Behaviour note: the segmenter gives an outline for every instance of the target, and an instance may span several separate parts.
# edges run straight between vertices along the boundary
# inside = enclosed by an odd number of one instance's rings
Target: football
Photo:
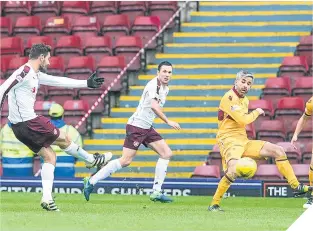
[[[237,176],[243,178],[247,179],[252,178],[257,170],[257,166],[256,162],[252,159],[248,157],[244,157],[240,159],[239,159],[236,165],[236,172]]]

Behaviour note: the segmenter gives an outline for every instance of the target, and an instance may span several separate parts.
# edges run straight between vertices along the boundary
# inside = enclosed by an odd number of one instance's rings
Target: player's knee
[[[130,157],[123,156],[120,158],[120,162],[122,167],[126,167],[130,165],[132,161],[132,158]]]
[[[54,165],[55,167],[56,163],[56,156],[54,155],[45,155],[43,156],[42,156],[44,163],[49,163]]]
[[[233,159],[234,160],[230,160],[227,165],[227,171],[226,169],[225,174],[227,174],[232,180],[236,179],[237,175],[236,174],[236,168],[237,160]]]
[[[283,147],[276,145],[275,144],[273,151],[271,152],[274,158],[278,158],[286,156],[286,154]]]
[[[163,152],[164,153],[159,153],[160,157],[167,160],[170,160],[173,155],[173,153],[171,149],[169,149]]]

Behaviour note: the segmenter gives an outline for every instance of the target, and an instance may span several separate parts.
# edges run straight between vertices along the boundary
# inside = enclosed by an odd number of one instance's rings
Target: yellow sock
[[[218,185],[218,187],[213,197],[211,204],[212,205],[216,204],[219,205],[221,200],[223,196],[226,192],[230,186],[233,181],[232,179],[225,174],[225,175],[220,181]]]
[[[275,159],[276,163],[276,165],[279,171],[287,180],[290,186],[294,189],[298,187],[299,186],[299,182],[296,177],[292,168],[286,156],[282,157],[280,157]]]
[[[309,180],[310,186],[313,186],[313,164],[310,165],[309,174]],[[311,195],[313,196],[313,191]]]

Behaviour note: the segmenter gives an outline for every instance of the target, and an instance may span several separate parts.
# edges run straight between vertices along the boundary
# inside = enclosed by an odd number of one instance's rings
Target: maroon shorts
[[[16,124],[12,124],[12,129],[17,139],[27,146],[31,150],[35,153],[38,153],[42,147],[48,147],[58,138],[60,133],[59,129],[54,126],[49,119],[43,116],[39,116],[29,121],[21,122]]]
[[[164,139],[160,136],[160,134],[156,132],[154,128],[152,127],[149,129],[145,129],[134,126],[127,124],[126,127],[126,138],[125,138],[123,147],[130,148],[128,149],[138,150],[139,146],[143,143],[148,148],[148,144],[157,141]]]

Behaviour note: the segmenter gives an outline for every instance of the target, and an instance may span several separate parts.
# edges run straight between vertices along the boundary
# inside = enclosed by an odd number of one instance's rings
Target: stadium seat
[[[63,106],[64,110],[64,119],[67,125],[68,124],[72,125],[75,127],[88,110],[89,108],[88,102],[87,102],[83,100],[69,100],[65,101]],[[85,134],[87,130],[86,127],[86,122],[84,122],[80,127],[78,130],[81,134]]]
[[[306,103],[309,100],[313,94],[313,77],[300,77],[296,79],[296,80],[294,88],[292,90],[292,94],[293,96],[297,96],[303,98]]]
[[[1,60],[0,67],[1,65],[0,79],[3,79],[9,77],[6,74],[10,62],[13,57],[11,56],[1,56]]]
[[[302,142],[309,141],[307,142],[311,141],[312,143],[313,136],[312,132],[313,128],[312,121],[309,120],[305,125],[302,130],[298,136],[298,141]],[[289,124],[288,129],[288,139],[291,140],[297,125],[298,121],[300,118],[300,116],[297,120],[293,121],[291,127]]]
[[[62,36],[58,41],[56,46],[54,52],[56,56],[62,56],[66,65],[71,57],[73,57],[83,55],[81,41],[80,37],[76,36]]]
[[[178,6],[176,1],[150,1],[152,2],[148,2],[148,9],[150,13],[150,16],[157,16],[160,18],[161,24],[163,27],[167,21],[171,18],[178,9]],[[175,25],[175,20],[173,20],[168,26],[167,28],[173,28]]]
[[[292,56],[290,57],[285,57],[279,69],[279,76],[288,76],[291,78],[291,82],[293,83],[297,77],[302,76],[306,74],[308,70],[308,65],[305,57],[303,56]]]
[[[294,171],[294,172],[297,177],[299,181],[306,181],[310,180],[307,178],[309,178],[308,174],[310,166],[309,164],[293,164],[292,167]]]
[[[65,69],[64,65],[64,61],[62,57],[58,56],[52,56],[49,61],[50,61],[50,64],[47,71],[48,74],[58,76],[64,76],[64,71]]]
[[[297,143],[295,144],[296,148],[289,142],[279,142],[276,144],[284,148],[285,151],[288,158],[289,162],[293,164],[299,164],[302,158],[300,150],[300,146]]]
[[[145,2],[143,1],[123,1],[119,2],[119,12],[128,16],[129,19],[131,24],[134,22],[136,17],[139,16],[144,16],[145,14],[146,9]]]
[[[77,18],[81,16],[88,15],[89,9],[89,2],[87,1],[64,1],[62,6],[61,7],[61,16],[67,16],[69,19],[72,25],[76,20]]]
[[[194,171],[191,177],[192,178],[220,178],[220,167],[216,165],[205,165],[201,166],[197,166]]]
[[[101,23],[103,23],[108,15],[116,14],[117,12],[116,2],[114,1],[95,1],[91,2],[90,12],[92,15],[97,17]]]
[[[57,16],[59,14],[61,2],[57,1],[34,1],[33,4],[31,11],[32,9],[32,15],[34,15],[40,17],[42,23],[42,27],[44,26],[48,18]]]
[[[92,37],[88,39],[87,40],[86,42],[84,51],[85,55],[90,56],[91,56],[95,59],[96,63],[99,63],[102,57],[112,55],[112,49],[111,40],[109,36],[99,36],[97,37]]]
[[[103,25],[101,29],[102,34],[110,37],[111,38],[112,48],[114,48],[115,47],[116,41],[119,37],[124,36],[129,34],[130,30],[130,23],[127,15],[108,15],[105,19]]]
[[[22,38],[23,42],[23,45],[26,46],[29,39],[30,38],[34,36],[39,36],[41,32],[41,21],[39,17],[35,16],[28,16],[24,17],[21,17],[17,19],[16,24],[13,30],[14,35]]]
[[[39,100],[35,102],[34,108],[36,113],[40,115],[47,116],[49,115],[49,110],[51,106],[54,102],[52,101],[41,101]]]
[[[79,36],[81,38],[83,46],[85,45],[87,39],[92,37],[97,36],[100,29],[100,25],[99,22],[95,16],[79,16],[81,17],[77,17],[75,21],[73,23],[72,30],[72,34],[75,35]]]
[[[218,144],[215,144],[212,149],[212,150],[207,157],[207,159],[206,164],[209,165],[217,165],[221,167],[222,169],[222,161],[220,152]]]
[[[47,45],[50,45],[52,49],[51,52],[51,56],[53,53],[53,41],[51,37],[47,36],[33,36],[35,37],[30,37],[24,50],[25,56],[28,56],[31,48],[33,44],[43,43]]]
[[[312,156],[312,140],[309,142],[305,143],[305,145],[303,145],[302,154],[302,163],[305,164],[310,164]],[[302,144],[298,145],[301,146],[301,145]]]
[[[277,108],[275,110],[275,119],[281,120],[286,128],[291,125],[294,120],[298,120],[303,113],[304,109],[304,104],[305,106],[303,99],[299,97],[282,97],[278,102]]]
[[[79,56],[78,57],[74,57],[70,58],[68,65],[65,72],[66,75],[71,78],[78,79],[86,80],[95,70],[95,62],[92,56]]]
[[[43,35],[50,36],[53,40],[55,46],[57,43],[57,42],[61,36],[69,35],[71,31],[70,26],[69,20],[66,16],[65,18],[63,17],[57,16],[59,17],[52,17],[47,20],[45,25],[42,31],[43,33]]]
[[[271,101],[269,100],[259,99],[261,100],[254,100],[249,102],[249,111],[255,110],[257,108],[261,108],[264,110],[265,114],[265,116],[262,116],[258,117],[258,119],[254,121],[254,125],[256,130],[258,130],[260,127],[261,122],[264,120],[268,120],[272,118],[274,114],[273,105]]]
[[[29,1],[6,1],[3,10],[3,12],[5,16],[10,18],[13,26],[15,25],[16,21],[19,17],[27,16],[31,15],[31,2]]]
[[[12,23],[10,18],[6,17],[0,17],[0,24],[1,34],[1,38],[7,37],[11,36],[12,32]]]
[[[246,132],[249,139],[255,139],[256,137],[256,133],[255,128],[253,123],[246,125]]]
[[[22,39],[19,37],[8,37],[4,38],[1,38],[1,56],[10,56],[14,55],[23,56],[24,49],[23,46]]]
[[[276,107],[278,100],[283,97],[290,96],[291,92],[291,86],[290,79],[285,77],[282,77],[278,78],[268,78],[265,83],[265,88],[263,89],[262,98],[266,100],[271,100],[273,104],[274,107]]]
[[[261,164],[263,165],[259,165],[257,171],[254,176],[253,179],[264,180],[282,180],[283,178],[283,177],[278,170],[276,166],[277,165],[269,164]]]
[[[118,39],[116,43],[115,54],[117,55],[121,55],[125,57],[125,61],[126,63],[130,63],[130,62],[141,49],[142,47],[142,42],[140,38],[141,37],[133,36],[123,36]],[[141,59],[140,55],[139,55],[128,69],[130,71],[137,71],[141,69]]]
[[[15,71],[21,66],[28,62],[28,57],[13,57],[10,61],[8,67],[7,66],[6,78],[7,78]]]
[[[306,57],[307,62],[309,66],[312,66],[312,50],[313,52],[312,46],[312,42],[313,36],[311,35],[307,36],[304,36],[300,38],[300,41],[298,47],[297,45],[296,53],[298,56],[302,56]]]
[[[135,20],[133,25],[131,29],[131,33],[133,36],[137,36],[141,38],[143,45],[147,44],[153,37],[161,28],[161,25],[160,20],[158,16],[137,16]],[[162,45],[163,43],[163,39],[162,35],[160,35],[151,42],[146,48],[149,49],[156,49],[158,45]]]
[[[265,120],[260,123],[260,128],[257,132],[257,139],[264,140],[273,143],[281,142],[285,141],[286,133],[284,126],[284,124],[279,120]]]

